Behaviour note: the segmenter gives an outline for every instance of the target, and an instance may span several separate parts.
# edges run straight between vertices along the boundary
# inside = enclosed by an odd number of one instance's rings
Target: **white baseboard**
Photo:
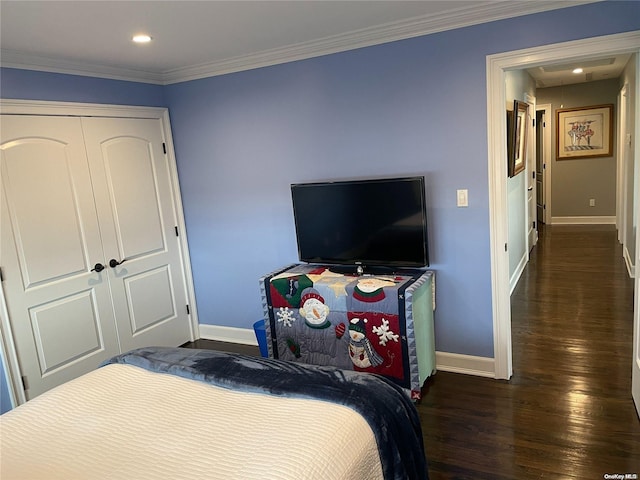
[[[567,225],[600,224],[607,225],[611,224],[616,225],[616,216],[568,216],[566,217],[551,217],[551,225]]]
[[[253,329],[240,328],[205,324],[199,324],[199,328],[200,338],[210,340],[249,345],[257,346],[258,342]]]
[[[456,354],[445,352],[436,352],[436,370],[486,377],[495,378],[494,359],[490,358]],[[251,329],[201,324],[199,326],[200,338],[204,339],[256,346],[258,345],[255,332]]]
[[[493,358],[475,356],[436,351],[436,370],[465,374],[483,377],[495,378],[495,362]]]
[[[635,278],[635,266],[633,263],[633,261],[626,245],[625,245],[623,249],[623,256],[627,269],[630,278]]]
[[[528,256],[526,252],[521,259],[513,274],[510,279],[510,295],[512,294],[528,262]]]

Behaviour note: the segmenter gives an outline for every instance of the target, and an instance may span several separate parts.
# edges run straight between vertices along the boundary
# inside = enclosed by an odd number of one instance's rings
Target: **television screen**
[[[312,263],[350,265],[370,265],[396,267],[423,267],[429,265],[428,252],[424,177],[377,179],[297,184],[291,185],[292,198],[299,257],[301,261]]]

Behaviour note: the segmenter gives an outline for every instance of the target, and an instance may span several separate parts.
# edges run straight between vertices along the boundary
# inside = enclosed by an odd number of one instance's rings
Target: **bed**
[[[0,477],[5,480],[173,479],[319,479],[427,479],[428,475],[419,420],[415,406],[401,388],[377,375],[207,350],[154,347],[140,349],[115,357],[96,370],[43,394],[0,417]]]

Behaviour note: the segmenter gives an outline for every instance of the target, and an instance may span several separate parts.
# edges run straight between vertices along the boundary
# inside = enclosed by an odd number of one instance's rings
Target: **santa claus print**
[[[381,301],[385,299],[384,287],[394,287],[396,284],[391,278],[371,277],[366,276],[358,278],[357,284],[354,288],[353,297],[358,300],[371,303]]]

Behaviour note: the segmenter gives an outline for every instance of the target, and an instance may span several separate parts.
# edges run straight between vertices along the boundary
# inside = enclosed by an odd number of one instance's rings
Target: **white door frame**
[[[179,185],[175,153],[171,132],[168,109],[160,107],[145,107],[80,103],[0,99],[0,114],[44,115],[49,116],[81,116],[160,119],[163,129],[163,136],[166,144],[170,175],[170,179],[177,224],[180,233],[179,238],[182,257],[182,267],[186,283],[186,296],[190,305],[191,331],[191,340],[199,339],[198,319],[192,273],[183,210]],[[21,383],[21,374],[16,349],[12,336],[4,292],[0,283],[0,339],[8,387],[14,407],[27,401]]]
[[[515,70],[533,67],[555,62],[584,59],[620,53],[640,53],[640,31],[585,39],[486,56],[487,76],[488,175],[489,183],[489,203],[492,297],[495,379],[509,379],[512,375],[512,351],[511,314],[509,288],[508,231],[507,220],[507,187],[506,116],[504,111],[506,103],[505,72],[509,70]],[[636,143],[640,134],[640,122],[636,122],[635,131]],[[636,98],[636,105],[640,104],[640,99]]]
[[[624,182],[626,167],[626,151],[624,137],[627,132],[628,127],[626,122],[628,113],[628,84],[625,84],[620,90],[617,100],[618,105],[617,118],[617,129],[618,133],[617,152],[616,199],[616,224],[618,231],[618,240],[623,245],[626,237],[626,203],[624,200],[626,197],[627,183]]]
[[[636,233],[635,268],[634,290],[635,298],[634,304],[633,329],[632,387],[632,396],[638,416],[640,417],[640,275],[638,267],[640,260],[640,234]],[[634,153],[635,151],[634,172],[635,179],[634,186],[635,226],[640,225],[640,183],[638,180],[640,177],[640,123],[638,120],[638,112],[640,112],[640,95],[638,95],[638,77],[640,70],[640,55],[636,56],[636,89],[635,108],[636,116],[634,138]]]
[[[630,214],[627,199],[635,194],[628,188],[627,173],[629,169],[631,145],[629,138],[635,137],[630,130],[629,114],[631,110],[629,84],[625,83],[619,91],[617,102],[618,109],[617,116],[617,129],[618,134],[617,149],[617,165],[616,186],[617,190],[616,203],[616,225],[618,229],[618,240],[622,245],[622,254],[630,277],[634,278],[636,274],[636,260],[630,256],[629,247],[627,243],[627,236],[637,223],[632,220],[630,226],[628,219]],[[633,183],[636,190],[638,181]],[[637,159],[633,167],[637,169]],[[637,206],[637,198],[632,204]],[[634,178],[638,178],[636,172]]]
[[[543,166],[543,196],[542,200],[543,206],[543,222],[548,225],[551,224],[551,174],[552,170],[551,157],[551,148],[552,108],[551,104],[538,104],[536,107],[536,112],[540,111],[544,111],[545,125],[542,130],[543,140],[542,156]]]
[[[536,189],[536,180],[533,174],[536,170],[536,159],[537,151],[536,138],[538,125],[535,121],[536,117],[536,107],[537,101],[536,96],[525,92],[523,100],[529,105],[527,119],[531,128],[527,129],[528,135],[526,179],[524,187],[527,189],[525,193],[525,208],[527,220],[527,224],[525,230],[525,236],[527,244],[527,250],[526,257],[528,263],[532,248],[537,244],[538,236],[536,198],[537,194]]]

